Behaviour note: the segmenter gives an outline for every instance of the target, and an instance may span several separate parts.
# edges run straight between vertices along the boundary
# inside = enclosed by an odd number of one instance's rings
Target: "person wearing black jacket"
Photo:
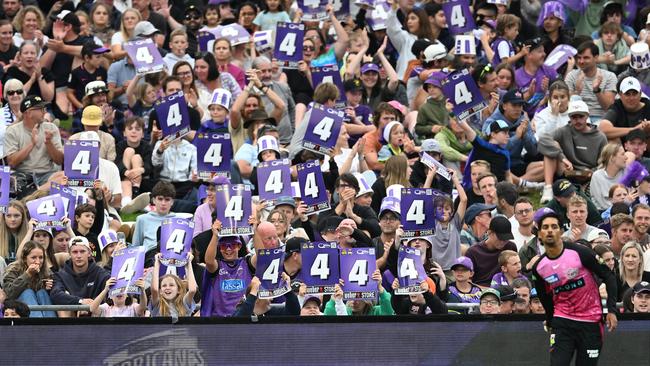
[[[70,259],[65,263],[64,267],[54,274],[54,283],[50,294],[53,304],[58,305],[69,305],[90,304],[94,298],[98,296],[104,288],[106,281],[111,277],[109,273],[97,265],[91,259],[91,250],[90,245],[87,239],[83,237],[78,236],[71,239],[69,245],[69,249]]]
[[[75,221],[77,224],[73,230],[75,235],[82,236],[88,240],[92,255],[96,262],[102,261],[99,245],[98,236],[103,229],[105,219],[103,193],[102,189],[94,189],[95,205],[85,204],[78,205],[75,209]],[[92,214],[92,220],[90,217]]]
[[[296,294],[292,291],[290,291],[284,295],[286,300],[286,301],[283,307],[271,307],[271,300],[259,299],[257,296],[261,282],[257,276],[252,278],[251,283],[247,291],[246,299],[238,306],[233,316],[236,317],[259,316],[274,316],[291,315],[296,316],[300,314],[300,305]],[[286,282],[290,281],[289,276],[285,273],[281,274]]]
[[[420,284],[422,290],[424,290],[423,294],[393,295],[391,298],[391,304],[396,314],[401,315],[418,315],[441,314],[447,314],[448,311],[446,303],[441,300],[436,293],[429,292],[429,286],[426,280]],[[398,279],[396,278],[391,285],[394,292],[399,286]]]

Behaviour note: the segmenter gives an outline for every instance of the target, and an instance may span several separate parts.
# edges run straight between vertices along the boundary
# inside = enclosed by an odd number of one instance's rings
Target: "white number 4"
[[[179,103],[177,103],[170,106],[169,111],[167,117],[167,125],[171,127],[172,126],[180,126],[182,121],[182,116],[181,116]]]
[[[305,196],[310,196],[314,198],[318,197],[319,193],[318,185],[316,183],[315,174],[314,172],[310,172],[306,177],[304,193],[305,193]]]
[[[174,230],[167,240],[166,249],[168,250],[172,250],[176,253],[181,253],[184,248],[184,243],[186,232],[180,229],[174,229]]]
[[[401,264],[400,269],[400,276],[403,277],[408,277],[411,279],[416,279],[418,276],[417,270],[415,269],[415,265],[413,259],[411,258],[404,258],[404,259]]]
[[[210,145],[204,156],[204,162],[206,163],[210,163],[215,167],[221,165],[223,158],[222,160],[221,151],[221,144],[214,143]]]
[[[466,84],[465,81],[462,81],[455,85],[455,104],[458,105],[462,103],[471,103],[472,101],[472,96],[468,89]]]
[[[270,172],[268,180],[266,182],[264,189],[267,192],[272,192],[275,194],[277,194],[281,192],[283,188],[283,183],[281,177],[281,171],[279,170],[274,170]]]
[[[407,212],[406,221],[412,221],[419,225],[423,223],[425,219],[424,208],[424,200],[414,200],[409,208]]]
[[[296,34],[294,33],[287,33],[281,43],[278,50],[284,53],[288,56],[293,56],[296,50]]]
[[[321,280],[325,280],[329,277],[330,271],[328,264],[328,260],[329,256],[325,253],[319,253],[316,257],[310,269],[310,275],[316,277],[314,276],[319,276]]]
[[[368,281],[368,274],[367,267],[368,265],[366,260],[357,260],[352,267],[349,276],[349,281],[353,282],[357,282],[361,286],[365,286]]]
[[[229,201],[224,213],[225,217],[230,218],[236,221],[240,221],[243,216],[243,209],[242,211],[243,203],[243,196],[232,196]]]
[[[456,5],[452,7],[451,16],[451,24],[456,27],[464,27],[466,22],[461,6],[462,5]]]
[[[135,257],[131,257],[131,258],[126,259],[121,268],[118,274],[117,280],[118,279],[131,280],[135,273],[135,263],[136,259]]]
[[[149,51],[150,50],[146,47],[141,47],[137,49],[136,54],[136,60],[142,62],[149,64],[153,62],[153,57]]]
[[[264,280],[270,281],[273,283],[271,284],[276,284],[278,281],[279,264],[280,258],[275,258],[277,259],[272,260],[268,267],[267,268],[264,272],[262,276],[263,281]]]
[[[71,169],[79,172],[84,175],[88,174],[91,168],[90,161],[90,151],[86,150],[82,150],[78,152],[78,153],[72,163]]]
[[[313,133],[319,136],[321,141],[327,141],[330,137],[332,133],[332,128],[334,123],[333,119],[329,117],[325,117],[313,128]]]
[[[48,200],[41,202],[37,209],[37,213],[41,215],[52,216],[54,216],[56,212],[56,208],[53,200]]]

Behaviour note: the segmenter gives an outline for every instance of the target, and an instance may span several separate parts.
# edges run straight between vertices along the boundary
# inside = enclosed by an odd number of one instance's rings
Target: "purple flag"
[[[372,301],[377,299],[378,293],[378,282],[372,279],[372,275],[376,268],[375,248],[353,248],[351,249],[342,249],[340,253],[340,261],[341,277],[344,281],[343,292],[344,290],[344,300],[361,300]]]
[[[416,294],[423,292],[419,284],[426,279],[426,274],[423,265],[420,251],[417,249],[404,246],[400,246],[398,253],[398,262],[397,264],[399,288],[394,291],[395,293],[400,295],[409,294]]]
[[[386,24],[389,13],[391,9],[390,5],[384,0],[374,0],[374,8],[372,11],[366,12],[366,20],[368,24],[373,31],[383,30],[387,28]]]
[[[289,159],[283,159],[266,162],[260,162],[257,167],[258,188],[260,199],[268,201],[273,201],[282,196],[288,197],[292,197],[291,184],[291,178],[290,163]]]
[[[319,85],[323,83],[328,82],[336,85],[340,92],[339,95],[339,100],[337,100],[337,107],[344,108],[346,99],[340,72],[337,64],[318,67],[311,67],[312,81],[313,85]]]
[[[562,44],[555,47],[551,53],[549,54],[544,62],[544,66],[557,70],[571,57],[575,56],[577,54],[577,50],[573,47],[565,44]]]
[[[36,200],[28,201],[26,204],[30,214],[30,217],[38,221],[36,228],[41,229],[59,228],[64,227],[62,220],[65,216],[65,209],[62,198],[59,194],[54,194]]]
[[[298,64],[303,58],[302,41],[304,38],[305,28],[304,24],[279,22],[277,24],[274,48],[274,58],[277,59],[281,67],[288,68],[297,68]]]
[[[340,277],[339,264],[339,250],[336,242],[311,242],[302,244],[301,252],[302,264],[301,274],[303,283],[307,286],[307,294],[333,294],[335,285],[339,282]]]
[[[432,189],[418,188],[403,188],[401,192],[401,197],[400,208],[402,213],[401,217],[401,221],[404,231],[404,237],[423,236],[432,235],[435,227],[434,202],[434,195]]]
[[[272,249],[257,249],[256,252],[257,257],[256,274],[261,283],[257,298],[264,299],[270,299],[284,295],[291,290],[291,285],[282,279],[283,268],[284,262],[285,246]]]
[[[302,146],[307,149],[324,155],[328,155],[333,151],[340,133],[341,128],[346,112],[333,109],[320,104],[314,103],[310,115],[307,128],[302,142]]]
[[[111,277],[116,278],[117,282],[110,288],[109,297],[115,296],[121,294],[131,294],[140,295],[140,289],[134,284],[138,279],[143,277],[144,267],[145,249],[142,245],[135,247],[131,247],[115,250],[113,254],[113,263],[111,273]]]
[[[447,78],[443,80],[442,90],[444,95],[449,97],[449,101],[453,104],[453,112],[459,120],[465,119],[471,115],[478,112],[487,107],[487,104],[480,93],[476,83],[467,69],[462,69],[449,74]]]
[[[7,214],[7,208],[10,201],[10,182],[11,178],[10,173],[11,170],[9,166],[0,166],[0,214]]]
[[[226,133],[196,133],[193,143],[197,149],[197,163],[199,179],[206,180],[210,180],[217,175],[230,177],[231,161],[233,157],[231,138],[230,134]]]
[[[216,37],[214,33],[209,31],[199,31],[198,36],[198,47],[200,52],[211,52],[213,48],[214,41],[216,40]]]
[[[248,222],[249,218],[252,213],[252,209],[251,205],[252,199],[250,186],[241,184],[236,185],[216,185],[216,209],[217,219],[222,222],[221,236],[253,235],[253,230]]]
[[[190,122],[187,102],[182,91],[158,99],[154,104],[154,108],[156,112],[162,133],[165,139],[174,140],[178,139],[190,132]]]
[[[303,22],[308,21],[318,21],[327,19],[328,15],[326,11],[327,0],[298,0],[297,3],[298,7],[302,10],[303,14],[301,18]]]
[[[232,23],[225,26],[220,27],[216,29],[216,35],[215,33],[217,39],[222,38],[226,38],[230,43],[232,47],[242,44],[247,44],[250,40],[250,35],[246,29],[238,23]]]
[[[75,211],[77,203],[77,194],[76,190],[67,186],[63,186],[55,182],[51,182],[50,187],[50,195],[58,194],[61,195],[65,209],[67,213],[67,216],[70,220],[72,227],[74,227],[75,221]]]
[[[442,4],[443,10],[445,14],[449,31],[453,35],[471,32],[475,27],[474,20],[469,5],[469,0],[448,0]]]
[[[301,193],[302,200],[307,206],[306,214],[309,215],[328,210],[330,209],[330,205],[320,165],[318,161],[314,160],[305,163],[297,164],[297,176]]]
[[[162,71],[164,68],[164,61],[157,47],[151,38],[145,39],[137,39],[132,41],[124,42],[123,45],[132,61],[137,73],[142,74],[154,73]]]
[[[192,237],[194,230],[194,222],[188,219],[182,218],[170,218],[163,221],[161,225],[160,244],[160,253],[162,254],[161,263],[167,266],[184,267],[187,263],[187,254],[190,250],[191,246]]]
[[[68,140],[64,146],[64,171],[67,178],[68,176],[68,186],[73,187],[84,187],[88,188],[93,187],[94,181],[98,178],[99,158],[99,141],[75,140]]]

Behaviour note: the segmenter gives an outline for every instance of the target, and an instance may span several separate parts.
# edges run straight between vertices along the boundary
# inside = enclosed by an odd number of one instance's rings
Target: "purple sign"
[[[216,39],[216,37],[214,33],[209,31],[199,31],[198,36],[198,47],[200,52],[209,52],[212,50],[214,42]]]
[[[343,19],[343,17],[347,17],[350,13],[350,0],[332,0],[332,4],[335,14],[339,19]]]
[[[165,275],[170,274],[177,276],[182,279],[186,279],[186,267],[178,267],[170,265],[168,266],[162,263],[161,263],[159,267],[159,277],[161,277]]]
[[[325,155],[329,155],[333,150],[338,138],[345,115],[345,111],[336,110],[314,102],[310,115],[307,128],[302,142],[302,146],[307,149]]]
[[[447,0],[442,6],[447,20],[447,24],[450,32],[453,35],[466,33],[474,30],[475,26],[474,20],[469,5],[469,0]]]
[[[141,246],[118,249],[113,252],[113,261],[111,273],[111,277],[116,278],[117,282],[110,288],[109,297],[115,296],[121,294],[129,294],[140,295],[140,289],[134,284],[137,280],[143,277],[145,253],[145,247]]]
[[[401,192],[401,197],[400,208],[402,213],[401,218],[401,224],[403,225],[404,237],[421,236],[432,235],[435,227],[435,222],[434,194],[432,189],[418,188],[403,188]]]
[[[280,66],[286,68],[298,68],[298,62],[303,60],[303,52],[301,44],[304,37],[305,29],[304,24],[279,22],[277,24],[274,48],[274,58],[277,59]]]
[[[231,138],[230,134],[226,133],[196,133],[193,143],[197,149],[197,163],[199,179],[206,180],[210,180],[217,175],[230,177],[231,161],[233,157]]]
[[[247,185],[240,184],[236,185],[216,185],[216,209],[217,219],[222,222],[221,236],[253,235],[253,229],[248,221],[252,213],[252,209],[251,205],[252,199],[251,188]]]
[[[62,197],[58,194],[54,194],[36,200],[28,201],[26,204],[30,214],[30,217],[38,221],[36,228],[39,229],[59,228],[64,227],[62,220],[65,216],[65,209]]]
[[[378,291],[378,282],[372,279],[372,275],[376,268],[375,248],[353,248],[351,249],[342,249],[340,253],[340,261],[341,277],[344,281],[343,292],[344,290],[344,300],[363,300],[372,301],[377,299]]]
[[[145,39],[137,39],[132,41],[124,42],[123,46],[131,59],[135,68],[137,74],[144,74],[160,72],[164,69],[164,61],[157,47],[151,38]]]
[[[75,211],[77,203],[77,191],[74,189],[67,186],[63,186],[54,182],[50,182],[50,195],[58,194],[62,197],[63,203],[67,213],[67,217],[69,218],[71,223],[74,225],[75,219]]]
[[[273,50],[273,44],[272,40],[273,32],[274,31],[269,30],[265,31],[258,31],[253,34],[254,41],[256,50],[259,54],[264,54],[268,52]]]
[[[191,246],[192,237],[194,230],[194,222],[188,219],[182,218],[170,218],[164,220],[161,225],[160,242],[161,263],[167,266],[181,267],[187,265],[187,254],[190,250]]]
[[[311,242],[302,244],[301,252],[302,264],[302,280],[307,288],[307,294],[333,294],[335,285],[339,283],[340,276],[339,265],[339,250],[336,242]]]
[[[423,291],[420,286],[420,283],[426,279],[426,274],[422,262],[420,250],[401,245],[398,252],[398,260],[397,264],[399,288],[394,291],[397,295],[414,294],[422,293]]]
[[[388,15],[391,9],[390,5],[384,0],[374,0],[374,9],[370,12],[366,12],[366,20],[368,24],[373,31],[383,30],[387,28],[386,22],[387,24]]]
[[[318,21],[327,19],[328,15],[326,11],[327,0],[297,0],[298,7],[302,10],[303,14],[301,18],[302,21]]]
[[[299,186],[301,189],[300,195],[303,201],[307,206],[306,214],[310,215],[331,209],[320,165],[316,159],[305,163],[297,164],[297,175]]]
[[[6,214],[8,205],[10,201],[10,185],[11,177],[10,173],[11,169],[9,166],[0,166],[0,214]]]
[[[573,47],[565,44],[562,44],[555,47],[551,53],[547,56],[544,62],[544,66],[557,70],[571,57],[575,56],[577,54],[577,50]]]
[[[291,184],[291,178],[290,163],[289,159],[283,159],[266,162],[260,162],[257,167],[258,188],[260,199],[268,201],[273,201],[282,196],[288,197],[292,197]]]
[[[247,30],[244,27],[237,23],[232,23],[218,28],[217,29],[215,34],[217,39],[222,38],[226,38],[230,43],[232,47],[242,44],[245,44],[249,42],[251,37]]]
[[[443,80],[442,90],[444,95],[449,97],[449,101],[453,104],[453,112],[459,120],[465,119],[471,115],[478,112],[487,107],[487,104],[481,94],[476,83],[467,69],[462,69],[449,74],[447,78]]]
[[[165,139],[174,140],[178,139],[190,132],[190,122],[188,108],[183,92],[179,90],[179,92],[158,99],[154,104],[154,108],[156,112],[161,130]]]
[[[64,146],[64,170],[65,174],[68,179],[68,186],[73,187],[93,187],[94,181],[98,178],[99,158],[99,141],[75,140],[68,140]]]
[[[264,299],[271,299],[285,294],[291,290],[291,285],[282,279],[283,268],[284,262],[285,246],[272,249],[256,249],[257,258],[256,271],[256,275],[259,279],[261,283],[257,298]]]
[[[337,100],[337,107],[344,108],[346,99],[340,72],[337,64],[333,64],[320,67],[311,67],[312,83],[314,85],[319,85],[328,82],[336,85],[340,92],[339,95],[339,100]]]

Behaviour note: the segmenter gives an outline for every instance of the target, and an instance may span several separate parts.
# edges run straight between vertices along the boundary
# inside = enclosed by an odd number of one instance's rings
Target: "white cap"
[[[232,96],[230,91],[222,88],[218,88],[213,91],[208,107],[214,104],[219,105],[223,107],[229,111],[230,109],[230,105]]]
[[[275,151],[278,155],[280,155],[280,151],[278,141],[275,136],[267,135],[260,137],[257,141],[258,155],[262,153],[263,151],[267,150],[271,150]]]
[[[374,193],[374,192],[366,180],[366,179],[363,175],[359,173],[354,174],[358,182],[360,189],[356,196],[357,197],[359,197],[365,194],[370,193]]]
[[[568,115],[570,116],[574,114],[585,114],[589,117],[589,109],[587,105],[582,99],[579,99],[575,98],[577,99],[573,99],[569,102],[568,111]]]
[[[427,47],[424,51],[425,62],[429,62],[446,58],[449,60],[452,57],[448,57],[447,50],[443,44],[439,42],[437,42]]]
[[[630,60],[630,66],[634,69],[641,70],[646,69],[650,67],[650,50],[648,44],[645,42],[638,42],[631,45],[630,48],[631,57]]]
[[[90,250],[91,249],[90,244],[87,238],[83,236],[75,236],[70,239],[70,240],[68,244],[69,249],[74,245],[81,245],[86,247]]]
[[[631,76],[627,76],[629,77],[624,78],[620,84],[619,89],[620,92],[624,94],[625,93],[631,90],[634,90],[638,92],[641,92],[641,86],[638,80]]]

